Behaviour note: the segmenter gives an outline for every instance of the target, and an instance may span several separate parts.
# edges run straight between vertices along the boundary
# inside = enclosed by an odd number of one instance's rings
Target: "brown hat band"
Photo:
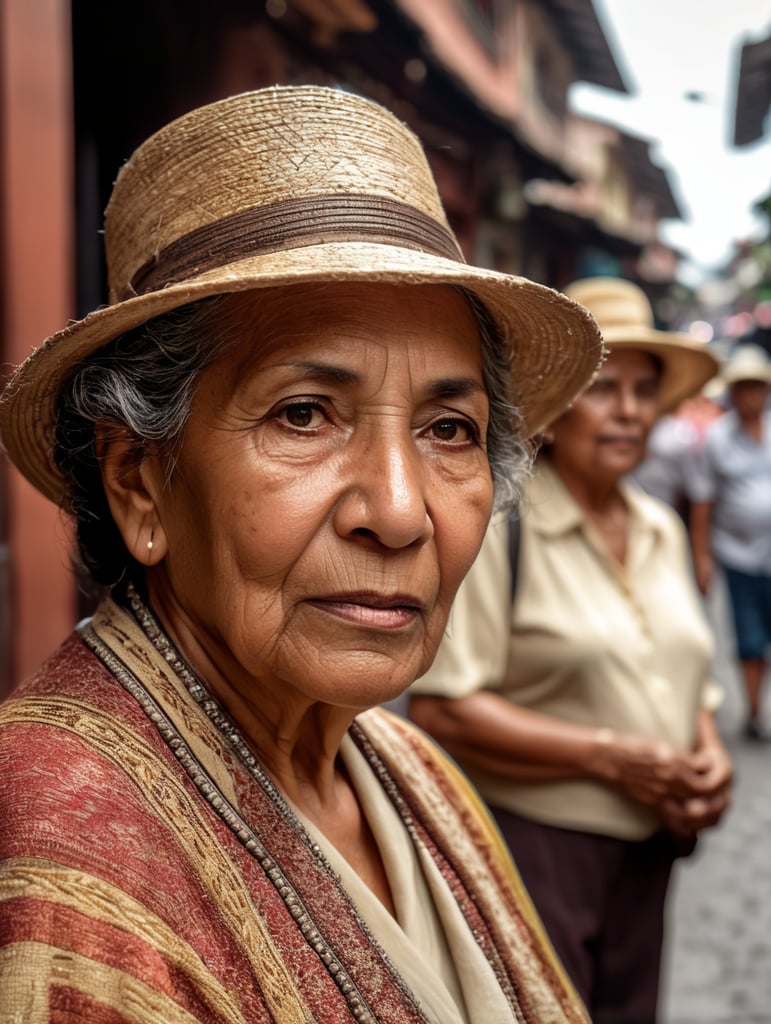
[[[328,195],[286,200],[269,206],[248,209],[196,229],[170,243],[139,268],[124,291],[122,299],[156,290],[238,260],[287,248],[341,241],[394,244],[424,251],[458,262],[465,262],[455,239],[443,225],[416,208],[387,197],[360,195]]]

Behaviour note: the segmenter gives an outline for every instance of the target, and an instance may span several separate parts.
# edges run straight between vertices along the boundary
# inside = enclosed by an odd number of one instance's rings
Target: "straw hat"
[[[765,349],[758,345],[746,343],[737,346],[723,370],[721,376],[723,382],[727,387],[740,381],[751,381],[771,384],[771,362]]]
[[[717,374],[720,368],[720,362],[704,343],[695,341],[686,334],[656,330],[651,305],[645,293],[632,282],[615,278],[598,277],[578,280],[567,287],[564,292],[589,309],[598,323],[605,343],[611,351],[620,348],[634,348],[650,353],[660,360],[663,368],[659,396],[659,405],[661,413],[673,410],[685,399],[699,392],[707,382]]]
[[[57,503],[63,502],[63,484],[52,461],[50,436],[55,401],[66,379],[81,360],[122,333],[183,304],[217,294],[309,282],[376,282],[455,285],[470,290],[485,304],[513,357],[515,393],[528,433],[534,433],[588,383],[602,355],[601,339],[591,315],[563,295],[531,281],[466,265],[444,215],[432,175],[417,137],[393,115],[373,102],[337,89],[303,86],[271,88],[233,96],[195,110],[168,124],[139,147],[119,174],[104,218],[110,304],[52,336],[23,363],[6,389],[0,407],[0,430],[8,455],[34,486]]]

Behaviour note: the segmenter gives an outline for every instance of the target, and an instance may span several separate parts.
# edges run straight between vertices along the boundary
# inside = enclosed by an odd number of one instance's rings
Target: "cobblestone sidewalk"
[[[734,803],[719,827],[704,834],[695,854],[676,869],[669,907],[669,937],[665,955],[665,980],[662,1004],[662,1024],[771,1024],[771,744],[753,744],[739,737],[744,708],[739,681],[729,653],[731,638],[726,622],[723,594],[718,594],[709,609],[719,638],[715,671],[727,694],[718,718],[722,735],[734,759],[736,774]],[[766,721],[771,720],[771,679],[766,680]]]

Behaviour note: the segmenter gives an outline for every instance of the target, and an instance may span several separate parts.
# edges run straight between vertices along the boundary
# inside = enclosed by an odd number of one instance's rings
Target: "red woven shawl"
[[[61,1022],[88,1020],[92,1024],[203,1022],[377,1022],[405,1024],[425,1020],[417,1001],[357,914],[357,910],[322,856],[236,736],[230,735],[205,691],[183,686],[162,636],[148,636],[130,613],[107,601],[82,637],[75,633],[40,671],[0,709],[0,1021]],[[430,741],[407,723],[378,709],[358,717],[351,732],[408,828],[431,852],[511,1005],[511,1021],[545,1024],[586,1021],[584,1011],[553,955],[497,833],[466,782]]]

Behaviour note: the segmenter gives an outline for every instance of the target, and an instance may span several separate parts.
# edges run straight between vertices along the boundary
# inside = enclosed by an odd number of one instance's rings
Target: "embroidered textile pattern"
[[[165,740],[206,801],[220,816],[248,851],[258,862],[282,899],[304,937],[327,968],[349,1006],[354,1019],[363,1024],[374,1024],[376,1019],[357,987],[320,932],[307,908],[256,834],[222,795],[172,724],[139,681],[101,641],[92,628],[86,625],[78,629],[87,644],[138,702]],[[187,687],[190,694],[235,750],[259,785],[287,816],[291,811],[234,727],[189,668],[132,588],[130,596],[132,611],[146,633]],[[318,845],[313,843],[297,821],[296,826],[313,854],[321,863],[325,863]]]
[[[86,1019],[95,1024],[322,1024],[425,1024],[438,1018],[422,1009],[423,989],[408,983],[366,926],[351,896],[240,735],[164,634],[152,614],[133,593],[127,607],[109,599],[0,710],[0,1018],[46,1024],[59,1019]],[[475,794],[430,741],[404,721],[376,708],[357,717],[350,734],[372,771],[371,781],[391,802],[420,856],[434,865],[456,918],[464,948],[493,966],[489,982],[510,1024],[587,1024],[585,1013],[548,946],[519,880]],[[470,1005],[470,1020],[488,1022]]]

